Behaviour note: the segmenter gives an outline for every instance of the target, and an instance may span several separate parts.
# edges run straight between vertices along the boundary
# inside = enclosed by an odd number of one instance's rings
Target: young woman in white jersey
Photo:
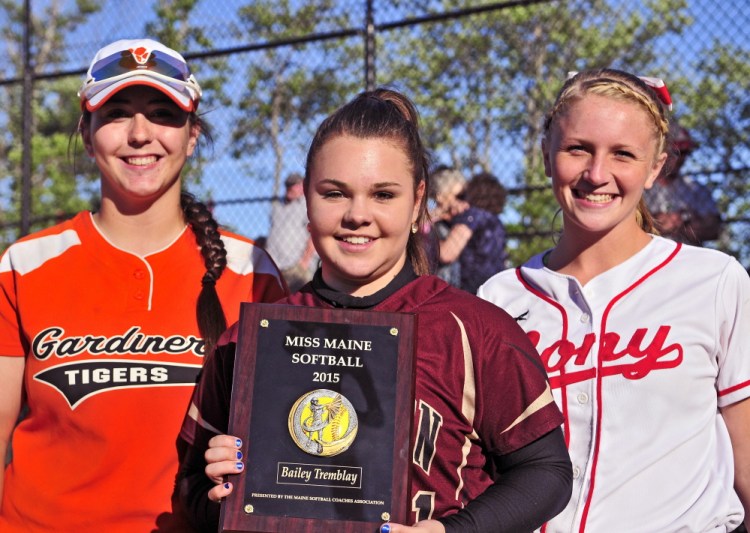
[[[666,106],[652,86],[663,86],[662,80],[644,79],[617,70],[603,69],[578,73],[565,83],[546,119],[542,146],[545,166],[562,213],[563,230],[555,247],[529,260],[520,268],[500,273],[481,286],[478,295],[505,308],[527,332],[548,371],[555,398],[566,419],[564,430],[574,469],[573,497],[564,511],[542,528],[548,532],[722,532],[740,529],[745,510],[750,510],[750,337],[750,279],[735,259],[719,252],[682,245],[655,235],[642,197],[668,161],[669,123]]]

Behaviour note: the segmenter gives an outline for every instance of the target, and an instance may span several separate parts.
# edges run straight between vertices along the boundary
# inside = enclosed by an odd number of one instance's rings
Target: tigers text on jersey
[[[576,279],[545,268],[540,253],[518,269],[499,273],[480,288],[478,295],[506,309],[526,331],[548,371],[554,395],[566,419],[564,431],[574,469],[573,497],[565,510],[546,526],[546,532],[690,532],[731,531],[740,525],[744,511],[733,489],[733,455],[727,429],[717,409],[750,397],[750,278],[735,259],[716,251],[681,245],[655,235],[647,246],[631,258],[581,286]]]
[[[411,523],[422,519],[437,518],[456,512],[484,491],[493,481],[485,470],[486,454],[503,455],[518,450],[561,425],[562,417],[552,398],[544,372],[528,340],[506,312],[432,276],[422,276],[402,287],[370,311],[416,313],[417,319],[415,372],[414,437],[412,446]],[[237,332],[234,326],[224,337],[224,344],[207,363],[193,398],[193,403],[180,435],[185,441],[202,449],[214,434],[227,432],[232,379],[234,348]],[[289,304],[315,307],[331,307],[307,287],[287,299]]]
[[[187,228],[167,248],[142,257],[117,249],[94,226],[91,214],[84,211],[71,220],[25,238],[12,245],[0,259],[0,356],[25,357],[24,386],[29,412],[13,433],[13,459],[5,474],[0,531],[152,531],[158,516],[171,511],[170,499],[177,467],[175,440],[204,356],[196,319],[196,302],[205,268],[192,231]],[[237,319],[241,301],[274,301],[285,294],[277,269],[266,253],[244,238],[222,232],[229,262],[216,287],[229,323]]]

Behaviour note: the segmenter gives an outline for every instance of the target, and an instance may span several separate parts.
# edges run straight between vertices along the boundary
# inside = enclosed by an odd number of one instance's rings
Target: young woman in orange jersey
[[[250,240],[221,231],[207,208],[182,189],[181,172],[206,127],[196,113],[202,90],[181,55],[157,42],[143,39],[111,43],[95,55],[79,93],[82,107],[80,131],[87,154],[94,159],[101,173],[101,208],[93,213],[84,211],[71,220],[17,241],[0,258],[0,453],[5,456],[21,405],[28,404],[28,415],[14,428],[12,460],[5,470],[0,513],[1,531],[106,531],[110,532],[185,531],[185,527],[169,510],[178,457],[173,445],[204,358],[228,324],[237,321],[240,301],[273,301],[285,295],[285,286],[272,260]]]

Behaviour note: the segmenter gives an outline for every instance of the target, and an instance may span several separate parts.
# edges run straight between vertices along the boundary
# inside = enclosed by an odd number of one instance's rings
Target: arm
[[[217,530],[220,507],[217,503],[222,496],[214,497],[216,485],[222,483],[222,476],[230,472],[221,472],[221,466],[209,468],[209,463],[216,462],[216,455],[210,450],[220,444],[228,442],[218,438],[227,431],[235,350],[236,327],[232,325],[222,338],[214,351],[204,363],[177,441],[177,448],[179,464],[172,501],[175,514],[184,515],[187,520],[201,531]],[[234,447],[234,456],[237,457],[238,448]],[[229,443],[234,446],[235,441],[229,438]]]
[[[444,264],[452,263],[458,259],[471,238],[473,232],[466,224],[457,224],[452,227],[450,232],[444,240],[440,241],[440,262]]]
[[[561,430],[559,427],[530,444],[510,454],[495,457],[494,461],[499,473],[495,483],[458,513],[436,520],[426,520],[419,523],[413,528],[397,524],[391,524],[391,533],[442,533],[487,533],[532,531],[560,512],[569,501],[572,489],[572,467]]]
[[[308,237],[305,249],[299,261],[301,267],[306,270],[309,268],[310,263],[313,258],[315,254],[315,250],[314,246],[310,237]]]
[[[241,461],[243,455],[239,450],[241,443],[239,439],[226,435],[219,435],[209,440],[209,447],[205,452],[179,438],[177,446],[180,465],[173,497],[173,502],[189,520],[193,526],[203,531],[216,530],[218,526],[220,509],[219,502],[233,491],[233,483],[223,483],[224,476],[241,472],[244,465]]]
[[[25,357],[18,357],[0,356],[0,453],[3,457],[4,465],[8,453],[12,432],[17,422],[21,406]],[[2,500],[4,476],[0,475],[0,505]]]
[[[750,398],[748,398],[727,406],[720,410],[726,424],[732,444],[734,460],[735,483],[734,487],[740,499],[745,510],[745,522],[748,523],[748,513],[750,513]]]

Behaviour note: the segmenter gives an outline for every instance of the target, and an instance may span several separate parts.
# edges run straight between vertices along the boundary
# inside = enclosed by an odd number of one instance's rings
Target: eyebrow
[[[391,181],[383,181],[372,184],[371,189],[378,189],[388,187],[400,187],[403,185],[397,182]],[[322,180],[318,183],[325,184],[330,184],[339,187],[344,188],[348,188],[347,183],[335,179],[327,178]]]

